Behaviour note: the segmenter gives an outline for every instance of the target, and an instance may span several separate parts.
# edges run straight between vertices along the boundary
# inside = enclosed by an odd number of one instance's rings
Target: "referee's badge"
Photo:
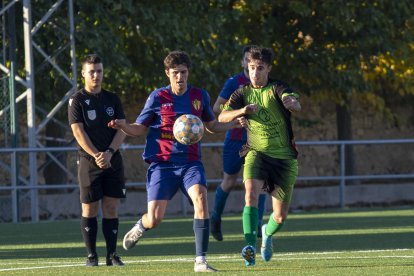
[[[96,111],[94,110],[89,110],[87,111],[88,117],[90,120],[95,120],[96,118]]]
[[[111,107],[107,107],[106,109],[106,113],[111,117],[114,116],[114,109]]]

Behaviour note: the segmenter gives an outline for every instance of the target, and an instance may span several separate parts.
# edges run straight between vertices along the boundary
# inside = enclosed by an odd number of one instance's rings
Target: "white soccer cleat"
[[[262,259],[267,262],[268,260],[269,262],[272,257],[273,253],[273,249],[272,236],[267,236],[265,231],[267,223],[262,226],[262,234],[261,253]]]
[[[128,232],[127,232],[123,239],[123,248],[126,250],[133,248],[142,236],[144,231],[137,225],[136,225]]]
[[[194,265],[194,272],[218,272],[218,270],[212,267],[206,262],[205,261],[203,262],[195,262]]]

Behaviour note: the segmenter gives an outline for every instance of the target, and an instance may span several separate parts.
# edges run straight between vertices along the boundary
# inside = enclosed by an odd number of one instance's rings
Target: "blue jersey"
[[[156,90],[151,93],[147,100],[143,110],[137,118],[136,123],[145,125],[149,128],[143,158],[147,163],[158,162],[163,162],[186,163],[201,160],[201,147],[200,142],[192,145],[185,145],[178,143],[173,134],[173,126],[176,119],[183,114],[192,114],[197,116],[204,122],[209,122],[215,119],[214,113],[210,105],[210,98],[207,91],[188,85],[188,89],[183,95],[179,96],[173,93],[170,86],[163,87]]]
[[[250,80],[245,76],[244,72],[242,72],[238,74],[229,78],[225,83],[219,95],[221,97],[227,100],[228,100],[233,93],[234,92],[239,88],[245,85],[250,83]],[[246,142],[247,138],[246,130],[243,128],[234,128],[227,131],[225,139],[237,140],[239,141]]]

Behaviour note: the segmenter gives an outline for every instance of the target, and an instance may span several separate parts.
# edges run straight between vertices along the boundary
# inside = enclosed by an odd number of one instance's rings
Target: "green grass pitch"
[[[413,206],[404,208],[335,210],[314,211],[290,214],[285,226],[274,238],[274,256],[270,262],[264,262],[257,256],[256,266],[246,268],[240,254],[244,241],[242,230],[241,215],[224,217],[223,223],[224,241],[218,242],[210,238],[208,262],[222,273],[230,275],[367,275],[414,275],[414,210]],[[166,218],[158,228],[147,232],[134,249],[123,251],[121,244],[122,236],[135,224],[134,220],[121,219],[118,247],[118,253],[126,264],[124,267],[105,267],[105,246],[100,227],[98,239],[98,252],[100,259],[100,267],[85,267],[85,251],[80,232],[79,221],[66,221],[10,224],[2,223],[0,227],[0,275],[155,275],[160,274],[187,275],[193,273],[194,250],[194,239],[192,227],[192,218]]]

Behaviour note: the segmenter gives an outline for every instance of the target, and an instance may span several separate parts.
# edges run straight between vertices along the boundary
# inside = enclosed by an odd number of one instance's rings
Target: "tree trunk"
[[[337,126],[337,130],[338,140],[352,140],[352,119],[350,111],[351,104],[351,100],[347,98],[347,102],[343,105],[336,104]],[[345,146],[345,175],[349,176],[355,174],[355,166],[353,148],[352,144]],[[341,159],[340,152],[340,147],[338,147],[339,155]],[[347,182],[350,183],[350,181]]]

